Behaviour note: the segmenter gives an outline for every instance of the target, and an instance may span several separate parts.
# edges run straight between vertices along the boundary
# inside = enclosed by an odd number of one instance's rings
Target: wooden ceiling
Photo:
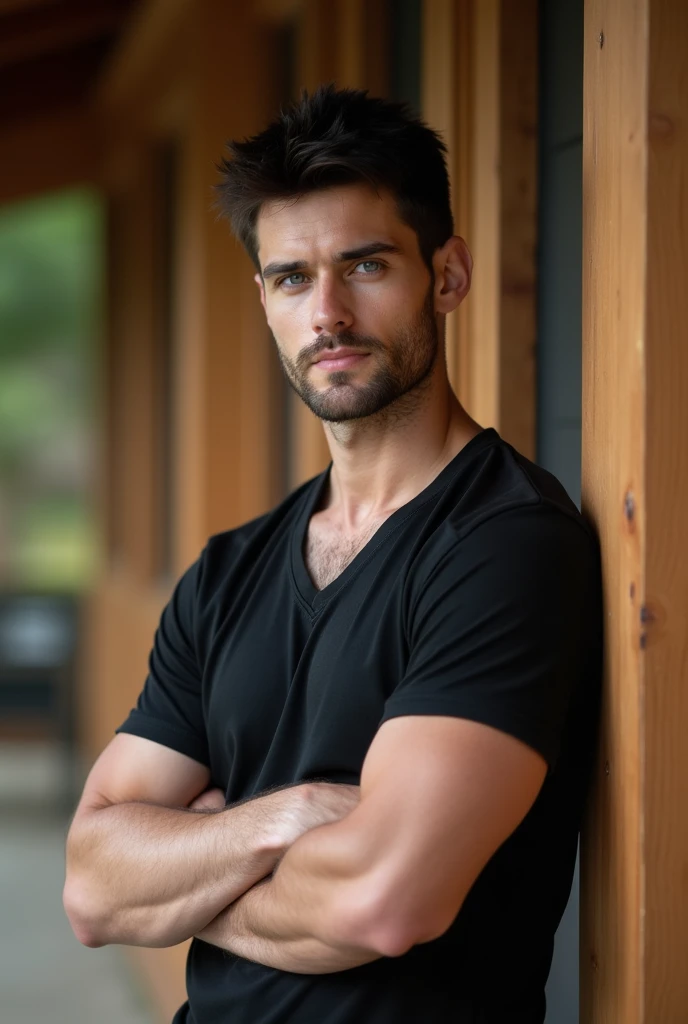
[[[87,99],[102,66],[135,7],[140,6],[140,0],[0,0],[0,125],[7,126],[83,104]]]

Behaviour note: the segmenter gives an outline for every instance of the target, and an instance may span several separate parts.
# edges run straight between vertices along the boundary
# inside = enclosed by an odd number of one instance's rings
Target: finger
[[[190,810],[206,810],[210,809],[217,810],[224,808],[225,804],[225,793],[219,788],[208,789],[188,805]]]

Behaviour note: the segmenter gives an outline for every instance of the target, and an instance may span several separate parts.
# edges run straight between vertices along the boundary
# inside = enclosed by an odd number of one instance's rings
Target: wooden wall
[[[607,614],[605,707],[593,802],[583,838],[581,957],[582,987],[581,1020],[591,1024],[683,1024],[688,1018],[688,745],[684,742],[688,714],[688,557],[684,510],[688,502],[688,164],[688,6],[681,0],[588,0],[585,15],[584,170],[584,240],[583,495],[585,508],[599,527],[603,552]]]
[[[470,296],[447,322],[447,356],[450,379],[462,403],[483,426],[495,426],[505,438],[529,458],[535,457],[536,391],[536,262],[537,234],[538,6],[536,0],[425,0],[423,7],[423,112],[430,125],[441,131],[448,146],[456,232],[465,238],[476,262]]]

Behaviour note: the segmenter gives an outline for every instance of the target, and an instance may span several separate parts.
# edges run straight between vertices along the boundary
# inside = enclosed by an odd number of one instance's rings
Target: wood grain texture
[[[461,201],[468,191],[469,180],[460,162],[471,142],[466,130],[467,124],[460,107],[465,96],[468,83],[464,79],[459,83],[459,76],[466,67],[461,58],[466,54],[460,54],[464,25],[460,21],[471,7],[470,0],[463,0],[458,4],[451,0],[426,0],[422,8],[422,34],[421,91],[423,116],[432,128],[440,132],[448,150],[447,161],[452,191],[452,209],[455,219],[455,232],[460,234],[467,219],[459,216]],[[445,340],[447,371],[453,390],[465,404],[469,399],[466,387],[466,378],[459,373],[461,336],[459,324],[461,314],[467,306],[465,302],[460,309],[446,317]]]
[[[537,310],[538,160],[538,0],[502,1],[500,23],[500,144],[499,167],[500,189],[500,278],[499,399],[498,421],[501,434],[527,457],[534,459],[536,448],[536,356]]]
[[[484,427],[494,426],[499,429],[499,411],[501,384],[498,374],[500,365],[499,350],[501,316],[500,291],[500,81],[499,74],[500,44],[500,0],[485,0],[474,5],[471,36],[474,65],[473,95],[474,101],[473,131],[471,141],[471,218],[469,243],[474,259],[473,283],[468,304],[468,319],[471,350],[469,389],[470,399],[469,413]]]
[[[253,19],[250,12],[217,0],[206,0],[194,6],[191,40],[194,58],[190,113],[184,128],[180,195],[179,344],[178,435],[179,466],[176,501],[179,523],[177,564],[186,566],[198,553],[210,534],[238,525],[268,509],[274,497],[271,448],[276,440],[268,371],[271,344],[253,277],[255,271],[248,257],[212,206],[217,164],[228,138],[243,138],[260,131],[277,107],[276,84],[270,70],[276,67],[269,30]],[[227,97],[241,95],[246,93],[241,103],[228,104]],[[250,78],[253,86],[247,93],[243,87]]]
[[[454,80],[457,122],[454,157],[452,161],[452,184],[453,206],[456,233],[470,241],[473,204],[472,181],[472,141],[474,130],[475,106],[474,90],[475,62],[473,47],[473,0],[458,0],[456,28],[456,76]],[[453,332],[453,358],[448,359],[450,381],[463,406],[470,409],[470,386],[473,349],[472,344],[470,313],[472,298],[469,293],[468,299],[462,303],[447,324],[448,345]]]
[[[642,974],[641,919],[642,906],[641,807],[641,658],[638,640],[638,610],[644,599],[643,546],[645,511],[643,392],[645,255],[645,160],[646,28],[643,0],[630,4],[592,0],[585,9],[583,192],[583,428],[582,451],[583,508],[597,526],[602,544],[606,609],[606,675],[600,751],[588,821],[581,841],[581,1019],[592,1024],[641,1024]]]
[[[462,404],[484,426],[496,426],[505,438],[527,456],[534,458],[536,409],[535,366],[537,202],[537,78],[538,21],[536,0],[515,4],[500,0],[428,0],[424,6],[423,85],[423,113],[430,124],[441,131],[447,145],[456,232],[465,237],[475,259],[473,283],[469,297],[447,321],[446,340],[449,378]]]
[[[688,291],[687,205],[688,161],[686,53],[688,49],[688,12],[681,0],[588,0],[585,12],[584,132],[583,417],[583,505],[598,528],[602,542],[606,608],[606,676],[600,751],[582,849],[581,930],[581,1020],[593,1024],[681,1024],[688,1019],[688,984],[684,958],[688,944],[688,831],[686,813],[688,758],[685,746],[688,590],[683,509],[688,498],[688,408],[686,404]]]
[[[688,6],[684,0],[652,0],[649,10],[649,54],[647,148],[647,238],[645,379],[646,421],[645,454],[646,508],[645,599],[639,627],[645,666],[644,723],[645,949],[645,1022],[688,1022],[688,745],[685,738],[688,715],[688,533],[685,522],[688,497]]]

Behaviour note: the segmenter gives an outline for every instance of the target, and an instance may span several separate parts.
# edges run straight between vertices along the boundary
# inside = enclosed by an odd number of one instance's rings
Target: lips
[[[331,372],[350,368],[356,365],[369,356],[369,353],[354,349],[340,348],[333,350],[327,350],[321,353],[314,361],[323,369]]]

